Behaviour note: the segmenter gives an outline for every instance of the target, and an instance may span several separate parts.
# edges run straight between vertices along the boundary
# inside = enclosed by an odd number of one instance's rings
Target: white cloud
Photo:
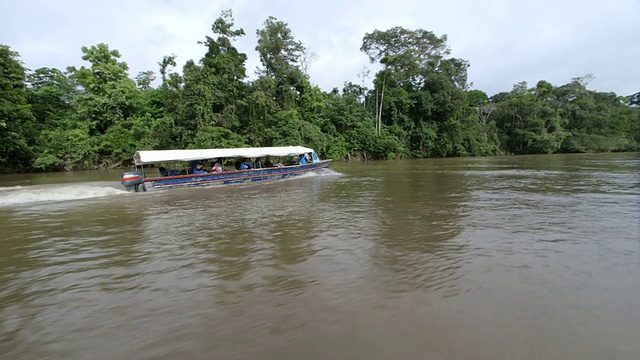
[[[636,0],[587,1],[567,0],[489,0],[482,2],[470,0],[431,1],[409,0],[338,1],[310,2],[288,0],[254,1],[156,1],[150,0],[128,1],[94,1],[72,0],[57,2],[41,0],[4,0],[0,4],[3,20],[0,24],[0,42],[19,52],[26,67],[33,69],[44,66],[60,68],[83,65],[81,47],[104,42],[123,55],[122,60],[128,63],[132,77],[142,70],[158,70],[158,63],[164,55],[177,54],[180,65],[190,59],[199,60],[204,53],[204,47],[196,43],[211,34],[211,25],[224,9],[233,9],[237,27],[243,27],[247,35],[235,44],[249,56],[246,72],[251,76],[259,61],[256,51],[256,29],[261,28],[269,15],[288,23],[294,37],[319,56],[310,69],[311,80],[326,90],[336,87],[341,88],[345,81],[360,82],[357,75],[364,65],[375,71],[378,67],[368,64],[366,56],[359,51],[364,33],[400,26],[412,29],[420,28],[432,31],[438,35],[447,34],[452,55],[470,61],[469,78],[476,88],[491,94],[509,90],[516,82],[527,81],[531,87],[540,79],[560,86],[575,77],[591,73],[597,77],[588,87],[600,91],[613,91],[623,96],[640,91],[640,74],[637,70],[637,60],[640,56],[640,34],[635,23],[640,16],[640,3]]]

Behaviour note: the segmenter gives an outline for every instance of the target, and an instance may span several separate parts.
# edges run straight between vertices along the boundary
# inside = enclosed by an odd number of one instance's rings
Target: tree
[[[305,91],[311,87],[307,78],[299,66],[300,59],[304,56],[306,50],[302,43],[294,38],[287,24],[270,16],[264,23],[264,28],[256,31],[258,38],[258,44],[256,48],[260,56],[260,60],[263,68],[258,70],[259,75],[271,78],[275,81],[272,94],[282,109],[290,109],[295,107]]]
[[[121,55],[117,50],[110,50],[108,45],[102,43],[88,47],[82,47],[83,55],[82,59],[91,63],[90,67],[83,66],[79,69],[69,68],[72,77],[81,88],[77,101],[79,119],[87,124],[91,135],[104,134],[109,127],[126,119],[136,110],[135,98],[139,95],[135,82],[128,77],[128,67],[126,63],[117,61]]]
[[[154,73],[152,72],[154,71],[143,71],[145,72],[140,72],[135,78],[138,88],[144,91],[150,90],[151,89],[151,85],[156,78]]]
[[[75,113],[74,105],[77,94],[74,81],[69,76],[58,69],[48,68],[40,68],[28,74],[27,79],[29,86],[27,90],[28,100],[35,118],[34,129],[38,135],[36,141],[37,145],[33,147],[34,155],[33,167],[43,170],[53,170],[64,169],[64,162],[60,155],[68,144],[59,142],[60,134],[65,132]]]
[[[559,87],[542,80],[530,89],[525,82],[515,84],[511,91],[488,96],[480,90],[469,90],[467,60],[450,57],[447,38],[422,29],[413,30],[400,27],[364,34],[361,50],[382,68],[372,76],[373,87],[368,89],[365,83],[370,73],[364,66],[359,75],[361,85],[347,82],[341,91],[336,88],[328,93],[311,84],[308,70],[317,56],[296,39],[286,23],[270,16],[256,32],[260,62],[255,80],[246,81],[246,56],[233,43],[245,34],[243,28],[236,28],[231,10],[225,10],[211,25],[212,34],[201,40],[205,54],[198,60],[189,60],[178,70],[175,55],[164,56],[159,63],[160,85],[154,88],[155,74],[144,70],[132,80],[119,52],[104,44],[81,48],[87,65],[78,68],[25,70],[16,52],[0,44],[0,164],[2,171],[66,170],[121,166],[130,163],[134,150],[217,147],[304,145],[314,148],[322,157],[340,158],[385,159],[407,156],[418,157],[606,151],[631,151],[640,149],[640,92],[624,98],[609,92],[590,91],[587,86],[594,77],[587,74]]]
[[[201,83],[212,96],[210,104],[213,116],[207,121],[207,125],[220,125],[236,129],[239,124],[238,119],[238,112],[243,105],[247,86],[242,82],[246,77],[246,70],[245,65],[247,58],[246,54],[239,52],[232,42],[246,34],[242,28],[234,30],[234,21],[231,10],[225,10],[212,26],[212,32],[217,35],[216,39],[207,36],[203,43],[207,49],[205,56],[201,59],[202,73]]]
[[[408,135],[409,142],[408,146],[414,156],[444,156],[467,153],[462,143],[465,135],[461,122],[466,115],[466,98],[468,62],[462,59],[446,58],[450,51],[446,43],[447,35],[437,36],[432,32],[421,29],[413,30],[396,27],[385,31],[377,30],[364,36],[361,50],[367,54],[371,62],[377,61],[384,67],[374,77],[375,95],[376,132],[380,135],[383,125],[398,126]]]
[[[262,66],[257,72],[260,77],[251,83],[249,115],[245,126],[248,136],[264,146],[301,143],[317,143],[321,153],[325,139],[319,129],[324,119],[319,115],[322,108],[322,95],[318,88],[311,85],[307,77],[300,67],[301,61],[305,56],[306,50],[302,43],[294,38],[287,24],[270,16],[264,23],[264,28],[256,31],[258,42],[257,48]]]
[[[75,122],[69,125],[68,131],[88,131],[86,151],[83,155],[84,159],[80,168],[111,167],[116,167],[126,162],[130,162],[130,156],[136,149],[137,143],[144,142],[148,135],[149,124],[143,123],[149,118],[141,115],[144,108],[144,97],[141,90],[137,88],[135,81],[128,77],[128,64],[119,61],[120,53],[116,50],[111,50],[108,45],[102,43],[88,47],[82,47],[83,55],[82,59],[90,63],[89,67],[82,66],[80,69],[70,68],[71,78],[77,82],[80,90],[75,102]]]
[[[151,134],[149,135],[156,141],[152,148],[156,149],[185,148],[188,144],[189,136],[185,134],[182,122],[184,118],[185,106],[183,99],[184,97],[184,77],[174,70],[177,65],[176,59],[177,55],[173,54],[164,56],[162,60],[158,63],[162,81],[161,85],[155,92],[151,93],[149,106],[152,112]]]
[[[309,75],[308,71],[310,67],[318,58],[318,54],[314,52],[307,49],[304,49],[301,56],[300,57],[299,61],[300,67],[306,76],[308,77]]]
[[[379,101],[377,99],[377,128],[379,134],[381,126],[385,91],[388,76],[400,82],[419,83],[423,78],[421,72],[415,70],[422,68],[435,68],[443,57],[451,52],[446,45],[447,35],[439,37],[433,33],[422,29],[411,30],[400,27],[395,27],[385,31],[376,30],[371,33],[366,33],[360,50],[368,55],[370,62],[379,62],[384,66],[378,77]]]
[[[99,95],[103,95],[107,90],[107,85],[128,79],[128,67],[126,63],[117,61],[122,55],[116,50],[110,50],[107,44],[101,43],[88,48],[83,46],[82,49],[83,54],[82,59],[89,62],[92,65],[88,68],[82,66],[79,70],[74,67],[70,67],[70,71],[78,82],[79,85],[83,87],[86,92]]]
[[[258,71],[260,74],[272,77],[278,79],[288,76],[292,70],[297,69],[296,65],[304,54],[306,50],[301,42],[294,39],[287,24],[278,20],[274,17],[269,17],[264,24],[264,28],[256,31],[258,38],[258,45],[255,47],[259,54],[263,69]]]
[[[362,99],[363,107],[366,107],[366,98],[365,94],[367,89],[365,84],[367,79],[371,78],[370,77],[370,70],[365,67],[364,64],[362,68],[357,75],[362,81],[362,93],[358,96],[363,98]]]
[[[50,68],[39,68],[27,75],[27,82],[29,86],[27,92],[32,113],[35,117],[39,132],[40,131],[53,128],[57,126],[58,122],[71,114],[74,99],[77,94],[73,81],[64,73],[58,69]]]
[[[11,50],[9,46],[0,44],[0,140],[0,168],[4,171],[12,171],[29,169],[33,154],[32,147],[34,143],[35,134],[33,130],[34,118],[29,107],[25,86],[25,70],[19,58],[19,54]]]
[[[492,111],[493,111],[493,107],[487,104],[489,98],[486,93],[480,90],[472,90],[467,92],[467,100],[468,106],[476,110],[479,119],[483,124],[487,123]]]

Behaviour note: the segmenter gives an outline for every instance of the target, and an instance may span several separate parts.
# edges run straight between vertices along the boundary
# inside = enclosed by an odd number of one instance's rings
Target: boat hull
[[[144,179],[144,184],[147,189],[163,189],[181,187],[214,186],[221,185],[225,185],[285,179],[326,168],[330,165],[331,160],[325,160],[315,163],[281,167],[233,171],[219,173],[215,173],[184,175],[148,178]]]

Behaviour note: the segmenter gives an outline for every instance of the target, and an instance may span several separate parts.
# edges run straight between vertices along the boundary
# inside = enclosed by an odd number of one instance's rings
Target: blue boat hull
[[[198,174],[148,178],[144,179],[144,184],[147,189],[162,189],[178,187],[208,186],[219,185],[226,185],[243,183],[285,179],[297,176],[324,168],[328,168],[332,160],[326,160],[321,162],[299,165],[247,170],[232,171],[217,173]]]

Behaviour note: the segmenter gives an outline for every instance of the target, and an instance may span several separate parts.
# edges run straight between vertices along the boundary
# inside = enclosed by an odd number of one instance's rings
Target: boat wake
[[[291,178],[292,179],[297,179],[312,178],[330,176],[341,176],[342,174],[334,170],[327,168],[324,168],[316,170],[307,172],[296,176]]]
[[[124,194],[128,191],[117,189],[111,186],[98,184],[92,185],[49,185],[19,186],[0,188],[0,207],[6,206],[36,203],[58,202],[103,197]]]
[[[332,169],[328,168],[322,168],[324,169],[320,169],[313,171],[297,176],[297,178],[311,177],[326,176],[341,176],[342,174]]]

